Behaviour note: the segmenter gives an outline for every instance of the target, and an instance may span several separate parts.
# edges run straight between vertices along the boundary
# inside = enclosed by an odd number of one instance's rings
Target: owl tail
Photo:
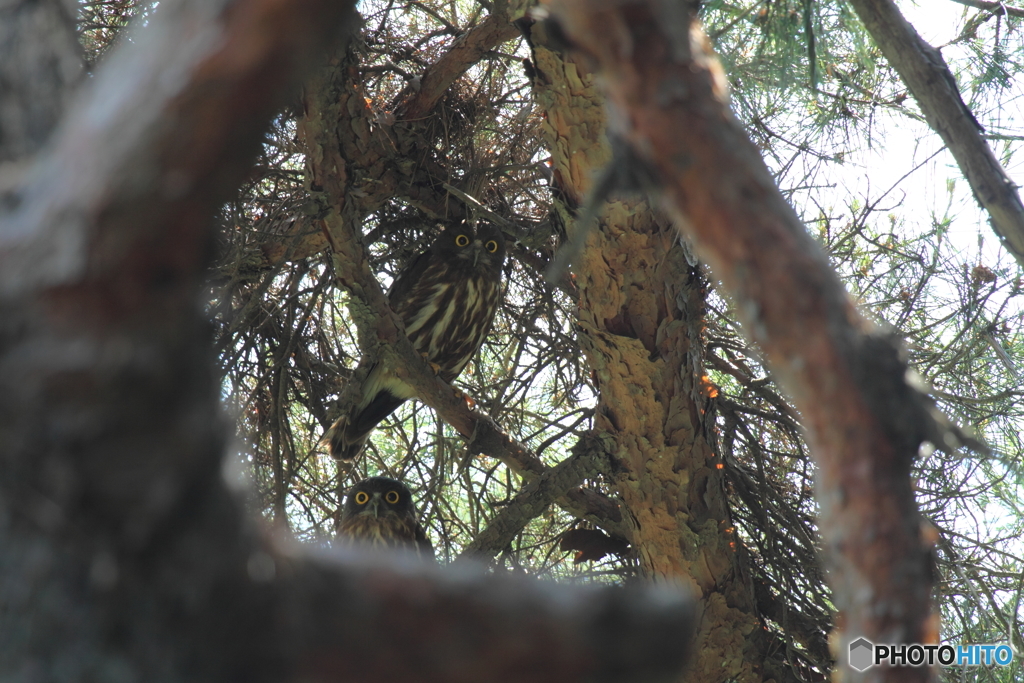
[[[357,406],[349,413],[338,418],[320,441],[320,446],[328,451],[332,457],[345,461],[350,461],[359,456],[375,426],[401,405],[406,399],[397,397],[388,391],[382,390],[375,395],[366,406]]]

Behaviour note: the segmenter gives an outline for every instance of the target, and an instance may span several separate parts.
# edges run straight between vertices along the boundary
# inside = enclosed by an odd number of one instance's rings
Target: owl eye
[[[367,503],[369,499],[369,495],[363,491],[359,491],[355,496],[355,502],[360,505],[363,505]]]
[[[388,491],[385,497],[386,502],[390,504],[394,504],[398,503],[399,499],[399,495],[397,491],[392,490]]]
[[[457,246],[462,247],[467,246],[470,242],[469,238],[465,235],[459,235],[456,237],[455,242]]]
[[[486,243],[485,247],[488,251],[492,253],[496,252],[498,248],[498,244],[495,240],[491,240]]]

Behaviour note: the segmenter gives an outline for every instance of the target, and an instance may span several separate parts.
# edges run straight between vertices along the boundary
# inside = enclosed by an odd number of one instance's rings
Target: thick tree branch
[[[297,631],[289,640],[308,638],[313,642],[304,648],[305,665],[298,671],[310,680],[363,681],[370,679],[423,681],[440,683],[606,681],[676,681],[689,635],[691,606],[673,592],[581,590],[509,576],[480,578],[477,567],[450,567],[443,570],[419,566],[412,557],[403,564],[395,558],[372,559],[349,554],[340,558],[341,582],[336,569],[301,564],[296,572],[282,562],[281,572],[299,610],[289,617]],[[315,616],[317,623],[304,623],[296,617]]]
[[[929,542],[924,539],[908,473],[922,438],[942,439],[923,396],[906,384],[906,368],[892,339],[877,332],[859,315],[827,259],[774,184],[770,172],[726,104],[726,81],[699,27],[674,2],[657,0],[595,4],[581,0],[551,0],[550,6],[569,41],[596,62],[621,128],[618,133],[646,168],[633,168],[635,177],[650,178],[660,186],[677,219],[730,292],[747,333],[763,348],[769,364],[800,410],[819,469],[816,493],[821,506],[820,528],[824,538],[841,623],[840,655],[851,640],[862,635],[876,642],[938,642],[937,623],[930,606],[931,581]],[[928,669],[872,669],[865,676],[874,681],[927,681],[932,675]]]
[[[1024,208],[1016,187],[981,135],[981,127],[962,99],[955,80],[939,51],[926,43],[906,20],[892,0],[850,0],[859,17],[886,58],[900,75],[914,96],[930,127],[937,132],[954,157],[982,207],[989,213],[993,227],[1010,253],[1024,267]]]
[[[343,554],[315,559],[293,556],[258,536],[224,483],[218,383],[213,375],[208,333],[198,301],[214,213],[244,177],[275,108],[339,30],[354,25],[352,5],[325,0],[167,1],[149,18],[145,30],[110,56],[19,193],[20,207],[0,232],[0,594],[4,623],[0,646],[0,679],[37,677],[41,680],[282,681],[363,681],[369,678],[430,681],[674,680],[690,630],[689,609],[674,592],[593,592],[421,567],[400,559]]]

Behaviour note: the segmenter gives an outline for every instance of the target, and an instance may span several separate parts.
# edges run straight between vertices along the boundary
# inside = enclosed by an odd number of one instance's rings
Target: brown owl
[[[456,378],[478,350],[489,332],[500,299],[502,270],[505,257],[505,241],[500,231],[493,226],[482,225],[475,229],[463,226],[445,229],[427,250],[416,256],[398,275],[388,293],[390,306],[402,320],[411,343],[437,370],[441,378],[448,382]],[[362,383],[359,398],[348,413],[338,418],[320,442],[333,456],[342,460],[352,460],[360,453],[374,427],[406,400],[415,396],[415,392],[381,363],[376,363]]]
[[[434,551],[419,522],[410,490],[403,484],[393,479],[379,476],[362,480],[353,486],[347,494],[342,517],[338,529],[339,542],[355,542],[373,546],[410,549],[425,557],[433,559]]]

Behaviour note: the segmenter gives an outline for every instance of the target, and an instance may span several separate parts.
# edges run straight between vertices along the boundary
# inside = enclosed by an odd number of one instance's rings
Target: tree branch
[[[17,0],[0,6],[0,99],[0,164],[22,158],[35,152],[45,141],[58,121],[71,88],[83,73],[80,47],[75,34],[74,18],[69,14],[66,4],[60,0]],[[0,193],[4,192],[5,179],[0,171]]]
[[[634,178],[649,178],[662,192],[682,227],[729,291],[748,335],[760,345],[773,372],[789,393],[803,419],[819,469],[816,492],[821,508],[820,527],[825,543],[841,623],[839,654],[845,657],[848,643],[861,635],[880,643],[938,642],[937,621],[931,609],[930,545],[923,535],[909,475],[921,439],[943,439],[924,397],[906,383],[906,368],[894,340],[876,331],[859,315],[827,259],[775,185],[768,169],[726,103],[726,80],[697,24],[671,0],[639,0],[595,5],[585,0],[551,0],[550,7],[568,40],[597,64],[623,142],[631,146],[638,168],[627,169]],[[873,668],[864,675],[874,681],[928,681],[932,675],[928,669]]]
[[[441,683],[607,681],[676,681],[691,637],[692,605],[672,591],[581,589],[507,575],[482,578],[477,567],[432,568],[402,554],[377,557],[348,553],[332,555],[330,564],[319,565],[305,561],[294,567],[276,557],[276,572],[288,577],[276,583],[293,606],[279,634],[298,647],[298,679],[360,682],[368,679],[424,681]]]
[[[573,454],[532,481],[514,498],[462,552],[460,559],[478,556],[492,556],[507,547],[515,536],[533,519],[540,515],[555,500],[564,496],[584,478],[593,478],[602,473],[607,473],[608,457],[599,440],[592,435],[580,439],[573,448]]]
[[[1005,15],[1024,18],[1024,9],[1009,6],[1003,2],[998,2],[987,0],[952,0],[954,2],[971,7],[987,10],[994,14],[1001,15]]]
[[[982,207],[989,213],[993,228],[1008,250],[1024,267],[1024,208],[1016,187],[981,135],[982,128],[962,99],[955,80],[939,51],[924,41],[891,0],[850,0],[853,7],[878,46],[913,94],[930,127],[937,132],[954,157]],[[999,7],[1001,3],[991,2],[986,4]]]
[[[333,118],[339,114],[354,119],[365,119],[357,124],[350,124],[355,141],[347,141],[343,135],[334,144],[338,158],[366,168],[378,167],[393,154],[405,159],[421,156],[413,149],[429,147],[429,142],[411,135],[402,127],[369,125],[373,118],[364,101],[355,106],[338,107],[338,97],[321,103],[315,99],[323,92],[343,91],[350,95],[360,89],[351,82],[352,74],[333,65],[316,77],[324,82],[312,84],[313,98],[308,98],[303,135],[308,146],[325,131],[318,129],[319,118]],[[395,99],[401,103],[401,117],[408,121],[422,118],[432,109],[446,90],[487,52],[519,34],[509,19],[511,9],[507,2],[498,4],[502,7],[464,34],[424,72],[416,88],[408,85]],[[398,188],[419,208],[434,209],[437,215],[446,215],[447,198],[421,188],[432,184],[424,181],[424,176],[448,177],[442,172],[433,174],[417,165],[418,178],[385,178],[353,193],[353,204],[358,205],[351,215],[353,219],[365,216],[393,197]],[[307,216],[300,216],[280,235],[260,245],[261,255],[253,259],[254,268],[268,268],[284,261],[298,260],[320,252],[329,245],[324,234]],[[398,137],[397,145],[389,136]]]
[[[511,23],[514,14],[521,14],[530,3],[515,0],[495,3],[494,11],[479,24],[467,31],[454,42],[450,49],[422,74],[417,86],[407,85],[395,100],[401,104],[395,108],[397,117],[401,120],[415,120],[426,116],[452,84],[494,47],[519,35],[519,31]]]

